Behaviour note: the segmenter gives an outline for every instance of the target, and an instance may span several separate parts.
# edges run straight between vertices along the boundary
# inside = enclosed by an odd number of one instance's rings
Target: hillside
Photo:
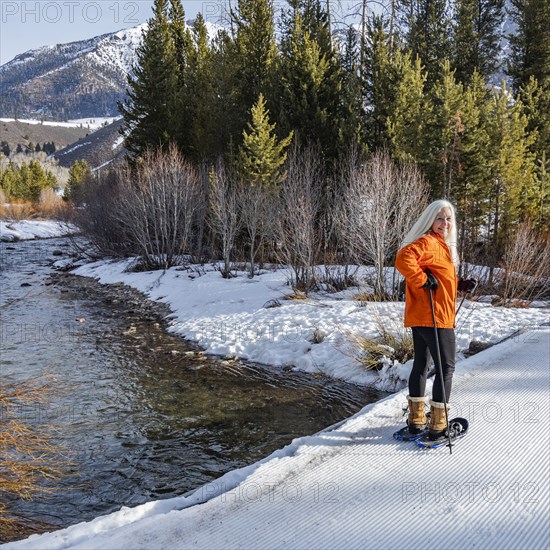
[[[50,120],[64,120],[91,117],[119,117],[117,102],[126,98],[127,76],[131,73],[143,32],[148,27],[145,23],[135,27],[71,43],[45,46],[25,52],[0,67],[2,86],[0,93],[0,118],[32,118]],[[214,38],[222,27],[212,23],[206,22],[210,41]],[[191,26],[192,21],[186,23]]]
[[[125,150],[122,143],[122,137],[119,133],[119,129],[124,121],[120,119],[107,126],[101,128],[95,132],[85,136],[61,150],[56,151],[55,156],[61,166],[69,167],[77,160],[86,160],[93,170],[109,164],[116,159],[124,158]]]
[[[20,121],[6,121],[2,120],[0,123],[0,140],[8,143],[13,152],[20,143],[23,147],[31,142],[33,145],[53,142],[57,149],[61,149],[90,134],[96,130],[85,124],[73,126],[75,127],[49,125],[43,124],[32,124]]]
[[[133,28],[103,35],[86,40],[63,44],[46,46],[20,54],[0,68],[0,76],[3,84],[0,99],[0,116],[18,118],[42,118],[58,120],[87,117],[118,116],[117,102],[125,97],[126,77],[131,72],[136,50],[141,40],[142,31],[147,25],[143,24]]]

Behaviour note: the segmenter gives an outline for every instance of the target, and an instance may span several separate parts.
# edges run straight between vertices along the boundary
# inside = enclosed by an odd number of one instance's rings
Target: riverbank
[[[365,405],[383,397],[382,393],[327,378],[206,355],[199,346],[165,330],[171,311],[164,302],[149,300],[138,290],[123,284],[103,285],[92,278],[52,272],[52,262],[71,263],[85,261],[75,255],[70,238],[16,242],[3,246],[0,259],[2,274],[2,311],[0,327],[2,384],[16,384],[47,374],[53,391],[47,402],[29,403],[15,412],[39,434],[51,433],[62,461],[73,465],[64,477],[54,481],[55,492],[41,491],[30,500],[13,500],[12,511],[33,522],[48,523],[50,532],[114,512],[122,506],[135,507],[147,502],[177,497],[265,457],[290,443],[293,439],[316,432],[354,414]],[[29,530],[42,526],[29,524]]]
[[[84,264],[71,271],[75,274],[95,278],[103,284],[123,283],[139,290],[152,300],[166,303],[173,312],[168,320],[168,330],[198,344],[206,353],[226,357],[237,357],[258,363],[322,374],[385,391],[397,391],[405,387],[413,361],[403,363],[388,361],[381,370],[366,370],[359,360],[362,350],[353,342],[360,338],[377,338],[382,329],[399,334],[402,330],[404,302],[365,302],[360,287],[336,293],[320,292],[312,294],[306,299],[292,299],[292,292],[287,283],[288,273],[284,270],[266,271],[250,280],[245,271],[235,271],[235,277],[228,279],[222,277],[216,264],[147,272],[131,272],[133,261],[101,261]],[[474,347],[478,349],[494,344],[526,327],[537,327],[549,321],[549,308],[510,308],[494,307],[489,301],[465,302],[457,318],[457,345],[460,359]],[[357,277],[365,279],[369,274],[369,268],[361,268]],[[57,267],[68,269],[72,265],[62,260]]]
[[[65,222],[50,220],[36,220],[6,221],[4,220],[0,222],[0,242],[10,242],[66,236],[80,232],[79,228],[71,224]]]

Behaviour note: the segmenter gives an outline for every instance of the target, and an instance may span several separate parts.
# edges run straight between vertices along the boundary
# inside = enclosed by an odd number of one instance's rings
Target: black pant
[[[434,329],[430,327],[412,327],[414,351],[414,358],[413,367],[409,379],[409,393],[411,397],[424,397],[430,354],[433,359],[436,367],[432,393],[433,400],[442,403],[443,399],[439,369],[437,362],[438,358]],[[448,402],[450,398],[455,362],[456,342],[454,329],[440,328],[436,330],[438,335],[446,397]]]

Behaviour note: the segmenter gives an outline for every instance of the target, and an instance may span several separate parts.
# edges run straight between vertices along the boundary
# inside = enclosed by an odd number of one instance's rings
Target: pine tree
[[[520,88],[519,95],[524,109],[524,113],[527,117],[528,121],[528,132],[534,134],[535,138],[532,150],[539,159],[544,152],[550,153],[550,86],[544,87],[540,85],[534,77],[531,77],[527,83]]]
[[[333,51],[334,46],[330,30],[330,21],[328,11],[324,8],[319,0],[289,0],[290,11],[285,15],[283,15],[283,20],[286,20],[286,24],[291,23],[296,14],[300,14],[302,21],[302,26],[305,32],[308,32],[310,38],[318,43],[323,53],[328,57]]]
[[[430,88],[437,79],[443,60],[449,58],[451,49],[450,38],[450,20],[446,0],[399,0],[399,10],[405,33],[405,46],[412,51],[413,57],[419,56],[427,73],[427,87]]]
[[[302,143],[321,147],[326,163],[331,164],[337,159],[342,148],[341,138],[342,116],[341,104],[342,82],[342,73],[340,68],[335,66],[333,51],[329,54],[323,51],[321,45],[304,29],[302,16],[297,11],[290,27],[286,29],[282,44],[282,59],[279,85],[280,91],[279,118],[283,135],[293,130],[297,139]]]
[[[537,160],[535,170],[537,181],[537,189],[535,195],[536,199],[536,211],[535,224],[540,230],[547,231],[550,224],[550,154],[544,151]]]
[[[498,68],[498,56],[500,52],[501,28],[504,16],[504,0],[457,0],[455,6],[455,15],[453,28],[452,53],[453,66],[455,67],[457,80],[465,84],[469,82],[475,70],[487,80]]]
[[[475,257],[476,246],[482,239],[482,227],[485,221],[490,193],[489,159],[487,157],[489,149],[489,140],[486,117],[487,95],[484,78],[475,70],[464,93],[462,104],[461,122],[464,128],[461,138],[459,163],[455,181],[451,190],[451,197],[461,214],[458,229],[460,249],[459,254],[463,261],[476,261],[480,259]]]
[[[240,141],[244,124],[241,118],[241,113],[236,103],[236,95],[234,91],[234,84],[236,80],[236,68],[234,43],[226,31],[221,31],[212,45],[212,68],[214,95],[212,115],[216,125],[216,130],[213,136],[213,149],[216,153],[216,156],[225,155],[230,165],[229,159],[235,154],[233,144]]]
[[[440,77],[431,90],[431,102],[432,108],[426,126],[426,135],[427,147],[425,163],[425,172],[431,184],[433,196],[449,198],[461,168],[462,138],[465,130],[462,118],[464,110],[463,104],[464,98],[463,85],[455,81],[454,72],[451,68],[449,61],[444,61]]]
[[[261,93],[257,102],[251,109],[251,120],[248,124],[248,131],[243,131],[243,142],[239,151],[240,171],[246,184],[253,186],[260,186],[273,189],[283,176],[281,171],[286,159],[287,154],[285,150],[289,145],[293,136],[292,132],[284,139],[278,140],[274,132],[276,124],[270,124],[269,115],[264,97]]]
[[[550,0],[511,0],[512,8],[511,12],[512,18],[516,25],[517,32],[509,37],[511,52],[508,61],[507,73],[511,76],[514,90],[518,91],[523,87],[527,85],[531,77],[535,78],[544,89],[550,88]]]
[[[187,157],[193,146],[190,134],[190,127],[192,116],[189,107],[190,92],[188,88],[187,76],[188,60],[191,47],[191,34],[185,23],[185,12],[181,0],[170,0],[167,7],[169,34],[174,49],[175,63],[177,67],[175,101],[174,109],[177,116],[173,117],[173,128],[171,128],[171,139]]]
[[[9,198],[36,202],[39,199],[41,191],[45,189],[57,189],[57,181],[54,175],[50,172],[43,169],[41,165],[37,160],[31,159],[28,163],[24,163],[17,167],[10,162],[7,168],[2,174],[0,180],[0,185]]]
[[[168,7],[167,0],[155,0],[153,10],[155,15],[149,20],[147,29],[143,35],[142,42],[137,51],[137,62],[134,68],[134,76],[128,76],[128,99],[118,105],[124,119],[121,134],[125,136],[125,144],[132,159],[138,156],[148,147],[167,147],[170,142],[177,140],[179,125],[178,79],[179,67],[168,15]]]
[[[235,29],[234,52],[235,73],[234,90],[236,97],[236,106],[239,111],[239,135],[233,137],[239,139],[251,108],[261,93],[270,102],[278,60],[278,52],[275,39],[274,14],[271,0],[238,0],[237,7],[231,14],[232,22]]]
[[[363,95],[366,107],[365,120],[368,147],[372,151],[389,146],[390,140],[388,133],[388,119],[394,111],[397,91],[400,75],[399,67],[402,65],[403,57],[400,50],[391,51],[390,37],[386,29],[386,22],[382,16],[374,16],[366,23],[365,50],[363,55],[364,63],[362,75],[362,83]]]
[[[502,251],[503,243],[512,233],[520,220],[536,218],[537,184],[535,174],[535,158],[530,149],[535,137],[527,133],[528,119],[522,112],[523,108],[521,101],[511,102],[510,94],[503,80],[501,89],[494,92],[488,107],[488,120],[487,125],[489,137],[488,158],[492,187],[490,196],[491,220],[491,238],[493,249],[497,254]]]
[[[545,89],[539,85],[535,78],[531,77],[528,83],[520,89],[520,96],[523,112],[528,121],[527,131],[534,138],[531,150],[536,158],[536,175],[538,183],[537,194],[537,207],[536,222],[539,227],[544,228],[549,221],[548,212],[549,206],[548,202],[550,189],[550,88]]]
[[[63,199],[66,201],[80,202],[83,187],[91,177],[91,172],[90,167],[85,160],[80,161],[76,160],[69,170],[69,178],[64,190]]]
[[[186,26],[185,19],[185,12],[181,0],[170,0],[169,11],[168,9],[169,19],[169,25],[170,33],[175,50],[176,59],[178,67],[178,76],[181,84],[185,84],[185,68],[187,65],[187,61],[191,38],[189,31]]]
[[[342,70],[342,113],[341,140],[346,150],[352,147],[362,149],[366,149],[365,122],[365,112],[363,104],[362,89],[359,68],[359,60],[357,40],[357,33],[353,27],[349,27],[346,36],[345,48],[341,64]]]
[[[17,175],[15,165],[10,161],[7,166],[5,170],[0,169],[0,186],[8,199],[18,198],[17,179]]]
[[[206,158],[215,158],[223,153],[223,146],[217,148],[216,144],[219,133],[219,126],[222,120],[220,106],[216,100],[214,64],[215,54],[209,43],[207,30],[204,19],[199,13],[193,24],[191,35],[191,41],[187,57],[186,80],[186,104],[185,108],[188,113],[189,122],[187,130],[189,138],[189,146],[187,150],[187,156],[198,162]]]
[[[395,105],[393,111],[388,117],[388,132],[394,157],[405,160],[412,160],[424,165],[426,160],[426,137],[425,132],[432,108],[425,90],[427,75],[418,57],[412,62],[410,52],[403,56],[401,69],[402,76],[397,87]]]

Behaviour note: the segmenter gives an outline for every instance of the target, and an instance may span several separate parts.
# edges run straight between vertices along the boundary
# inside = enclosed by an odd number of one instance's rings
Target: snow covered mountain
[[[60,121],[71,119],[109,117],[119,116],[116,102],[126,97],[127,76],[131,71],[136,59],[136,51],[141,41],[143,31],[147,29],[147,22],[135,27],[81,41],[47,46],[27,51],[0,67],[0,78],[2,85],[0,96],[0,118],[37,119],[50,119]],[[209,37],[212,41],[222,27],[206,21]]]
[[[118,115],[117,101],[125,97],[126,76],[132,69],[136,51],[147,23],[135,27],[73,43],[46,46],[26,52],[0,67],[0,78],[3,84],[0,99],[0,116],[18,118],[41,118],[59,120],[88,117],[109,117]]]

